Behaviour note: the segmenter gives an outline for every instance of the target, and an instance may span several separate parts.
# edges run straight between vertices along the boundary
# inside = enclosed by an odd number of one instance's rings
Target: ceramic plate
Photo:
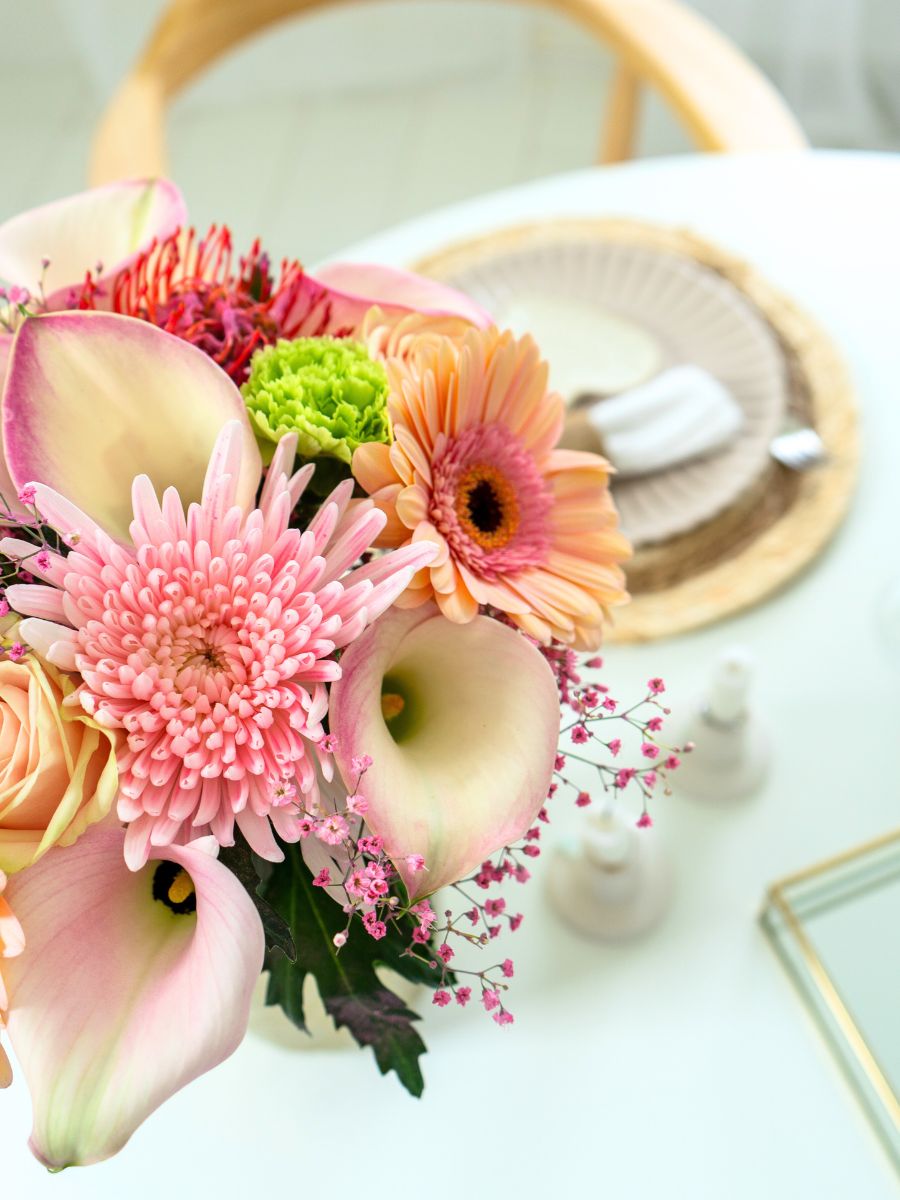
[[[534,308],[533,332],[540,344],[540,324],[548,324],[548,301],[556,300],[577,325],[578,337],[560,341],[557,318],[548,340],[566,348],[551,382],[565,392],[575,379],[584,391],[593,370],[603,382],[636,383],[657,370],[679,363],[695,363],[715,375],[733,394],[745,414],[744,428],[731,444],[713,454],[648,476],[613,483],[624,529],[636,545],[657,542],[689,530],[731,505],[768,465],[768,445],[783,423],[788,394],[785,362],[775,334],[756,309],[735,286],[706,265],[665,250],[576,233],[530,245],[482,240],[478,253],[442,278],[470,295],[495,315],[499,325],[527,326],[529,302]],[[611,340],[608,355],[599,355],[591,339],[592,327],[598,339]]]

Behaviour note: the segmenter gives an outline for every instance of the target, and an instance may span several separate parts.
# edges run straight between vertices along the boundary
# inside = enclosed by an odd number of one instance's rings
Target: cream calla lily
[[[93,274],[95,307],[111,308],[113,279],[156,240],[166,238],[188,219],[185,203],[176,185],[164,180],[137,180],[106,185],[28,210],[0,224],[0,285],[23,288],[34,297],[42,297],[41,306],[49,311],[76,307],[88,271]],[[0,505],[15,513],[24,512],[4,459],[0,453]],[[13,339],[10,333],[0,329],[0,390],[4,381]]]
[[[166,238],[187,220],[186,206],[178,188],[167,180],[139,180],[116,183],[82,192],[24,212],[0,224],[0,282],[23,287],[36,294],[42,282],[48,309],[66,308],[72,304],[71,293],[80,288],[87,272],[98,272],[99,299],[108,298],[108,282],[155,238]],[[42,261],[50,263],[42,272]]]
[[[123,852],[124,832],[113,822],[90,829],[73,847],[53,851],[9,882],[5,892],[25,932],[25,950],[2,965],[9,1000],[8,1035],[32,1096],[34,1115],[31,1149],[51,1169],[100,1161],[119,1151],[140,1123],[170,1095],[232,1054],[245,1033],[253,988],[263,963],[264,935],[256,909],[235,876],[216,859],[213,839],[153,851],[148,866],[133,874],[126,866]]]
[[[3,401],[3,440],[7,464],[16,489],[35,482],[51,485],[113,536],[125,541],[132,516],[131,489],[134,477],[146,473],[159,493],[174,485],[185,502],[199,501],[210,456],[220,431],[229,421],[238,420],[245,434],[236,502],[246,509],[252,507],[261,471],[261,460],[240,393],[230,379],[201,350],[145,322],[124,316],[95,312],[62,312],[27,319],[15,336]]]
[[[0,869],[0,959],[10,959],[19,955],[24,948],[24,936],[21,926],[3,895],[7,881],[6,875]],[[0,1044],[0,1089],[8,1087],[12,1080],[12,1070],[4,1048]],[[0,1031],[4,1026],[6,1010],[8,1002],[3,977],[2,963],[0,963]]]
[[[330,726],[337,739],[336,759],[345,781],[353,783],[352,758],[366,753],[374,760],[360,787],[368,801],[367,824],[381,837],[412,896],[425,894],[465,877],[493,852],[520,838],[533,822],[546,797],[551,780],[559,727],[559,701],[554,676],[542,655],[524,636],[488,617],[477,617],[466,625],[451,624],[431,607],[388,612],[344,653],[341,679],[331,686]],[[414,874],[406,868],[406,855],[422,854],[428,871]]]

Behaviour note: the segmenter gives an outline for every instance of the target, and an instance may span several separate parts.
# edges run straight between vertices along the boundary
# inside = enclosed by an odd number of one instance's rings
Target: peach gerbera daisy
[[[445,337],[461,343],[468,331],[474,327],[473,322],[462,316],[454,314],[435,314],[423,312],[387,311],[376,305],[367,311],[360,325],[357,336],[365,343],[371,357],[386,360],[397,358],[406,359],[427,341],[436,342]]]
[[[608,609],[627,600],[620,563],[630,552],[608,489],[609,466],[600,456],[555,448],[563,427],[564,405],[560,396],[547,392],[547,370],[532,339],[490,329],[467,328],[459,337],[438,336],[432,331],[400,339],[369,328],[369,343],[380,350],[393,349],[386,362],[391,386],[389,409],[395,441],[393,445],[365,444],[355,452],[352,471],[388,519],[378,544],[391,547],[426,540],[439,546],[432,564],[419,571],[398,604],[409,608],[434,598],[445,616],[459,623],[470,621],[484,605],[504,612],[524,631],[545,643],[555,639],[584,651],[598,647]]]

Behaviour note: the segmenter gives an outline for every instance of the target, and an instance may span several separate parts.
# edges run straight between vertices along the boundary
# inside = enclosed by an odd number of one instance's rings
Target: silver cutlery
[[[829,456],[820,437],[813,428],[806,426],[797,426],[786,429],[772,440],[769,447],[770,454],[774,459],[789,469],[802,472],[825,463]]]

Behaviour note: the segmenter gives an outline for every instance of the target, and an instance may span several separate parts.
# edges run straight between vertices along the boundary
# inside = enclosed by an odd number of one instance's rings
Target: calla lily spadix
[[[132,514],[131,487],[135,476],[147,475],[159,492],[172,485],[186,502],[199,500],[212,449],[221,430],[230,421],[239,421],[244,432],[236,501],[244,508],[252,507],[262,463],[238,388],[204,353],[179,338],[132,318],[99,312],[61,312],[26,319],[15,336],[3,400],[3,440],[7,465],[16,490],[35,482],[51,485],[117,539],[126,541]]]
[[[1,964],[10,1004],[7,1032],[31,1094],[35,1116],[30,1148],[51,1169],[101,1161],[121,1149],[139,1124],[173,1093],[232,1054],[246,1031],[253,988],[263,964],[264,931],[252,901],[231,871],[217,861],[213,838],[151,852],[150,862],[137,874],[128,870],[123,855],[124,832],[113,822],[93,827],[73,847],[49,852],[40,862],[10,880],[5,893],[26,932],[25,951]]]
[[[368,802],[367,825],[381,836],[413,899],[469,875],[489,855],[520,838],[530,827],[545,800],[551,779],[559,726],[559,700],[553,673],[541,653],[525,637],[491,618],[478,617],[466,625],[451,624],[432,605],[412,610],[391,610],[349,647],[342,659],[342,677],[331,686],[330,726],[337,739],[336,761],[347,784],[353,783],[353,757],[365,754],[373,758],[361,788]],[[427,870],[421,873],[407,869],[406,855],[423,855]]]

